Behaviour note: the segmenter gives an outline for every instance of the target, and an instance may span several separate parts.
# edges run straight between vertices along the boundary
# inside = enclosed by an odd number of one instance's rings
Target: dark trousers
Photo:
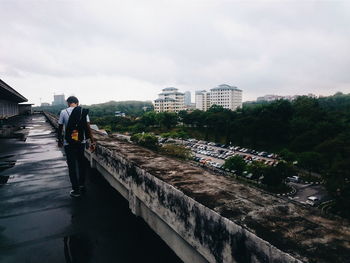
[[[69,170],[69,175],[73,190],[79,190],[79,186],[80,186],[84,185],[85,181],[85,171],[84,154],[85,144],[80,144],[76,145],[68,145],[64,147],[65,149],[66,157]]]

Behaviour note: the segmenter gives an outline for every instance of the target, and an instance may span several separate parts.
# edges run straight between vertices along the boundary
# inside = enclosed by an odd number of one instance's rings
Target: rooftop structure
[[[19,114],[19,108],[18,103],[25,102],[29,101],[23,96],[7,84],[2,80],[0,78],[0,119],[5,118],[11,117]]]

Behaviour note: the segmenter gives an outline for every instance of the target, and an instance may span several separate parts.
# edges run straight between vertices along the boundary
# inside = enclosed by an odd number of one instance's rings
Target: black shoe
[[[86,189],[84,185],[80,185],[79,188],[79,189],[81,193],[85,193]]]
[[[76,190],[71,190],[70,192],[70,196],[73,197],[80,197],[81,196],[80,191]]]

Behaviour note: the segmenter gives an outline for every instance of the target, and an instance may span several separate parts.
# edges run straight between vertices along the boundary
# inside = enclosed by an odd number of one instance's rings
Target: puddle
[[[32,122],[33,121],[40,123],[45,123],[45,121],[46,123],[45,118],[32,118]]]
[[[33,136],[46,135],[51,134],[52,131],[45,129],[36,129],[34,130],[30,130],[29,132],[29,136]]]
[[[6,160],[8,161],[0,161],[0,181],[0,185],[6,184],[8,182],[9,178],[9,176],[7,176],[1,175],[1,171],[2,172],[15,166],[16,162],[17,161],[10,160]],[[3,156],[5,157],[1,157],[1,159],[4,159],[8,156]]]
[[[6,155],[4,156],[0,156],[0,160],[2,159],[6,159],[16,156],[14,155]]]

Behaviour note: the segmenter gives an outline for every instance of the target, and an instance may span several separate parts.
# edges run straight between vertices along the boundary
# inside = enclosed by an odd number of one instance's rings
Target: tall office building
[[[223,84],[211,89],[210,92],[202,91],[196,91],[196,108],[205,111],[209,109],[213,105],[217,105],[227,109],[234,110],[238,108],[242,107],[242,91],[236,87],[230,86],[226,84]]]
[[[200,91],[196,91],[195,96],[195,102],[196,106],[195,107],[200,110],[205,111],[209,109],[211,105],[210,104],[210,92],[208,92],[204,90]]]
[[[63,94],[59,95],[54,95],[54,101],[52,102],[52,106],[59,105],[65,105],[66,103],[65,99],[65,95]]]
[[[191,93],[190,91],[186,91],[184,94],[184,102],[185,106],[190,106],[191,104]]]
[[[242,90],[241,90],[236,87],[230,86],[226,84],[222,84],[210,90],[211,96],[210,94],[211,105],[218,105],[223,107],[227,109],[235,110],[242,107]]]
[[[161,91],[163,92],[159,94],[159,98],[154,101],[154,110],[157,112],[178,112],[185,109],[184,99],[185,95],[184,93],[179,92],[177,88],[169,87],[170,88],[165,88]]]

